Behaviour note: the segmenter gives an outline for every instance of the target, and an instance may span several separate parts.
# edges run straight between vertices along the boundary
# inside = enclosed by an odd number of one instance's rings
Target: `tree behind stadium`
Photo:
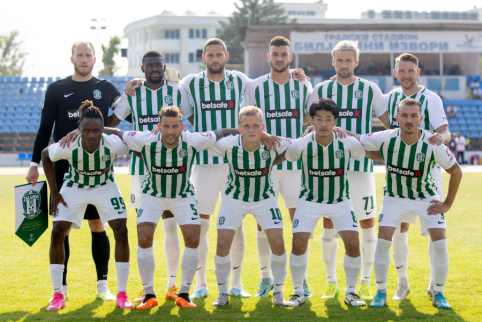
[[[108,47],[102,45],[103,56],[102,61],[104,65],[104,69],[99,72],[99,75],[104,76],[113,76],[116,71],[117,71],[119,67],[116,67],[115,64],[114,56],[119,53],[119,46],[122,42],[118,36],[114,36],[110,38]]]
[[[260,25],[279,24],[296,23],[296,20],[289,20],[283,7],[278,3],[276,3],[272,0],[240,0],[241,4],[239,5],[235,3],[236,10],[229,18],[229,23],[221,22],[222,31],[216,36],[226,43],[230,55],[229,64],[243,64],[244,60],[244,50],[243,45],[244,39],[241,38],[239,31],[240,26],[244,25],[248,25],[248,16],[250,20],[250,25]]]
[[[21,76],[23,72],[24,62],[25,64],[25,58],[27,54],[21,50],[22,41],[18,40],[19,32],[14,30],[10,34],[4,35],[0,35],[0,76]]]

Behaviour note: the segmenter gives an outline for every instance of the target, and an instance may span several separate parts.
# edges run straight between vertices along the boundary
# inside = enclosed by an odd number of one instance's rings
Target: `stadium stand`
[[[33,77],[31,78],[23,77],[0,76],[0,153],[5,152],[31,152],[36,135],[38,129],[45,92],[49,84],[56,80],[60,79],[60,77]],[[104,76],[99,78],[111,81],[121,93],[127,81],[133,79],[133,77]],[[118,127],[123,130],[130,130],[132,125],[126,121],[122,121]],[[185,130],[192,131],[192,127],[188,120],[184,118]]]

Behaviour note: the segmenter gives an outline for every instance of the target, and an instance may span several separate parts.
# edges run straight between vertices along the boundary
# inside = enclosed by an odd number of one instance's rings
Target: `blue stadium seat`
[[[474,124],[469,124],[468,126],[468,130],[471,131],[476,131],[478,130],[478,126]]]
[[[475,75],[474,77],[474,81],[475,80],[479,82],[481,81],[481,79],[480,75]]]
[[[482,126],[482,118],[480,117],[476,118],[475,119],[475,124],[479,125],[477,126]]]
[[[479,132],[477,131],[470,131],[469,133],[469,137],[472,138],[478,138],[479,136]]]
[[[0,83],[6,82],[5,81],[5,77],[4,76],[0,76]]]
[[[48,77],[47,81],[48,83],[52,83],[53,81],[53,77]]]
[[[467,117],[466,120],[466,122],[468,125],[475,124],[475,120],[473,118],[469,117]]]
[[[12,83],[13,81],[13,77],[11,76],[7,76],[6,79],[7,84],[8,83]]]

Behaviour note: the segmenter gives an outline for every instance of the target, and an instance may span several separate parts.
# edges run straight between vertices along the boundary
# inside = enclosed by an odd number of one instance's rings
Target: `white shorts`
[[[186,225],[201,225],[199,214],[197,210],[195,197],[191,196],[186,198],[160,198],[151,196],[141,193],[137,215],[137,225],[143,222],[151,222],[157,225],[164,211],[167,210],[171,211],[179,226]]]
[[[196,198],[198,202],[197,206],[200,214],[209,215],[214,215],[218,196],[223,197],[229,172],[229,164],[209,164],[205,165],[194,165],[190,179],[194,187]]]
[[[385,196],[383,199],[382,205],[379,217],[378,226],[386,226],[398,228],[406,214],[411,214],[420,217],[421,225],[421,236],[428,236],[428,229],[435,228],[442,228],[446,229],[446,222],[444,214],[432,215],[427,215],[427,210],[432,204],[429,202],[434,199],[439,200],[439,196],[434,196],[434,198],[427,200],[417,200],[403,199],[395,197],[391,197]]]
[[[135,208],[137,209],[139,204],[139,200],[141,187],[143,182],[147,176],[148,175],[132,175],[131,178],[131,189],[130,202],[130,206],[131,208]]]
[[[276,196],[277,200],[280,192],[284,202],[284,207],[288,209],[295,208],[297,203],[298,199],[300,193],[301,183],[302,170],[273,170],[272,173],[271,178]]]
[[[241,226],[246,214],[253,214],[257,222],[263,230],[275,228],[283,228],[283,221],[280,209],[278,207],[277,199],[273,197],[262,201],[254,202],[246,202],[237,200],[226,196],[221,201],[221,205],[219,211],[217,223],[217,229],[225,229],[236,230]]]
[[[349,195],[358,221],[375,218],[377,214],[376,189],[374,173],[353,171],[347,171],[347,177],[349,185]]]
[[[351,201],[347,200],[334,204],[322,204],[299,199],[296,207],[296,211],[293,220],[293,233],[304,232],[313,233],[319,219],[323,217],[329,218],[333,223],[336,234],[341,231],[354,231],[358,232],[358,224]]]
[[[63,185],[60,192],[64,200],[68,207],[60,203],[58,206],[56,214],[54,214],[52,221],[65,221],[73,223],[71,228],[80,229],[84,216],[87,205],[92,205],[96,207],[103,225],[106,226],[107,222],[116,219],[127,219],[127,213],[126,206],[116,182],[95,188],[87,189],[71,188]]]
[[[431,174],[435,182],[439,195],[440,196],[444,196],[443,189],[443,183],[441,173],[441,169],[440,167],[437,163],[436,166],[432,169]],[[407,223],[413,223],[413,224],[417,223],[417,217],[419,217],[415,214],[411,213],[404,216],[402,222]]]

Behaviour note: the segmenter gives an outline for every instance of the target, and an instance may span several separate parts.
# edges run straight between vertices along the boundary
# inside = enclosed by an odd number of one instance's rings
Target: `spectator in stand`
[[[373,60],[372,62],[371,60],[370,65],[367,70],[368,75],[377,75],[377,69],[376,64]]]
[[[451,104],[448,109],[447,112],[449,118],[453,118],[451,117],[457,118],[457,107],[456,109],[455,105]]]
[[[455,142],[456,137],[456,133],[452,133],[451,138],[448,144],[450,151],[454,154],[456,154],[456,140]]]
[[[465,164],[464,155],[464,153],[466,149],[467,142],[465,137],[461,135],[460,131],[455,139],[456,144],[457,160],[461,165]]]
[[[480,87],[475,87],[472,92],[473,96],[473,99],[481,99],[482,97],[482,89],[481,91]]]
[[[470,85],[470,87],[473,91],[476,88],[480,88],[480,85],[478,81],[474,79]]]
[[[386,69],[383,63],[381,62],[380,62],[377,68],[377,71],[378,75],[386,75],[387,70]]]

